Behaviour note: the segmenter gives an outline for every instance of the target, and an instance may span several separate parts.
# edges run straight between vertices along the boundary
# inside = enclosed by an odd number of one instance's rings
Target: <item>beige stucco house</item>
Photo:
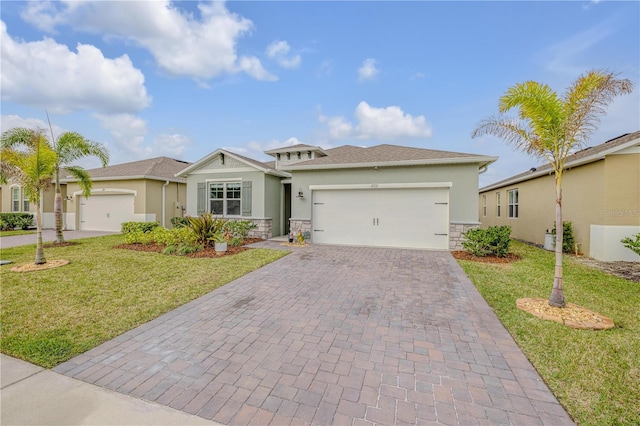
[[[640,233],[640,131],[621,136],[596,146],[581,150],[568,157],[563,182],[563,221],[572,221],[576,243],[583,254],[599,260],[612,261],[617,260],[640,261],[640,257],[622,244],[620,239]],[[507,225],[512,226],[512,237],[537,244],[544,244],[545,232],[553,227],[555,216],[555,182],[553,172],[549,165],[544,165],[480,189],[479,196],[479,213],[482,226]]]
[[[61,169],[61,192],[63,199],[63,227],[70,230],[95,230],[120,232],[122,222],[131,221],[151,222],[156,221],[166,227],[171,227],[170,218],[183,215],[186,208],[186,179],[174,176],[177,172],[185,168],[190,163],[165,157],[149,159],[88,170],[93,183],[90,197],[83,197],[79,184]],[[2,187],[2,212],[22,211],[35,212],[34,206],[24,199],[22,188],[18,185],[8,183]],[[43,228],[54,228],[54,190],[53,186],[42,194]]]
[[[477,210],[478,174],[498,158],[477,155],[390,145],[368,147],[344,146],[328,149],[302,144],[266,151],[275,161],[261,162],[221,149],[215,151],[176,174],[187,179],[187,214],[194,215],[210,212],[223,217],[249,219],[258,224],[256,235],[264,238],[302,231],[314,243],[372,246],[449,249],[458,248],[464,231],[479,225]]]

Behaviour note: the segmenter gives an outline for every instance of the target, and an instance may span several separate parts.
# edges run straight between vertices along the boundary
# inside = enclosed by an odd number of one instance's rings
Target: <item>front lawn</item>
[[[0,250],[0,258],[14,260],[14,265],[5,265],[0,268],[1,295],[0,318],[2,329],[0,337],[0,350],[4,353],[44,367],[50,368],[156,317],[284,256],[287,252],[267,249],[251,249],[237,254],[216,259],[206,258],[192,258],[119,249],[112,247],[125,241],[122,234],[79,240],[82,244],[45,249],[47,260],[64,259],[71,261],[69,265],[43,271],[20,273],[10,272],[12,266],[34,261],[35,245]]]
[[[564,260],[564,283],[566,300],[600,313],[612,319],[617,327],[607,331],[576,330],[550,321],[544,321],[516,308],[516,299],[530,297],[548,298],[553,284],[554,254],[549,252],[514,241],[511,251],[523,259],[509,264],[491,264],[460,260],[460,264],[556,396],[575,421],[582,425],[640,424],[640,284],[610,275],[581,264],[566,256]]]
[[[36,230],[25,230],[19,229],[17,230],[12,230],[0,231],[0,237],[7,237],[20,235],[35,234]]]

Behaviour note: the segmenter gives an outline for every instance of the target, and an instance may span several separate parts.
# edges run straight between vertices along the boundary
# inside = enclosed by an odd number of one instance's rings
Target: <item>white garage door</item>
[[[134,194],[120,195],[106,195],[93,195],[87,198],[80,196],[80,222],[79,226],[80,230],[89,230],[110,231],[119,232],[121,229],[121,223],[134,220]]]
[[[394,188],[319,190],[313,191],[313,241],[317,243],[373,246],[439,249],[449,249],[449,188],[437,188]]]

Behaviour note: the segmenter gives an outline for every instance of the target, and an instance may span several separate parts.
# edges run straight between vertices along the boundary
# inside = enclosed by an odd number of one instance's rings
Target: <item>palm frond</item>
[[[78,183],[82,190],[82,194],[84,197],[88,197],[91,195],[92,181],[89,174],[86,170],[81,167],[77,166],[69,166],[65,168],[74,178],[78,180]]]
[[[595,132],[601,116],[606,113],[606,108],[617,95],[632,93],[633,85],[629,79],[617,79],[617,74],[604,70],[589,70],[578,78],[566,91],[564,97],[565,114],[567,118],[565,138],[573,145],[581,145],[587,142],[591,134]]]

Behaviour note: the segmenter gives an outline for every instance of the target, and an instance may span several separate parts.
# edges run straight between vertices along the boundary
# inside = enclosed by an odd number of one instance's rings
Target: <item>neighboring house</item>
[[[626,134],[596,146],[586,148],[567,157],[562,184],[563,190],[562,204],[563,220],[572,222],[576,242],[584,255],[600,260],[611,261],[617,260],[640,261],[640,257],[622,244],[620,239],[640,233],[640,132]],[[546,231],[552,229],[555,221],[555,178],[550,165],[544,165],[480,189],[479,199],[480,217],[483,227],[509,224],[512,228],[512,237],[543,245]]]
[[[61,193],[63,200],[63,227],[69,230],[81,230],[120,231],[122,222],[131,221],[151,222],[156,221],[167,227],[171,227],[170,218],[183,215],[186,208],[186,180],[174,175],[191,163],[164,157],[149,159],[88,170],[93,182],[91,197],[83,198],[80,186],[64,169],[60,171]],[[2,212],[35,212],[34,206],[25,199],[21,186],[10,183],[2,185]],[[42,194],[43,228],[54,228],[54,184]]]
[[[303,231],[314,243],[440,249],[456,249],[460,247],[462,232],[479,225],[477,211],[478,174],[498,158],[477,155],[389,145],[381,145],[368,148],[345,146],[329,149],[301,144],[264,152],[276,159],[272,162],[260,162],[220,148],[176,174],[187,179],[187,214],[194,215],[210,212],[221,217],[253,220],[258,226],[255,235],[265,238]]]

